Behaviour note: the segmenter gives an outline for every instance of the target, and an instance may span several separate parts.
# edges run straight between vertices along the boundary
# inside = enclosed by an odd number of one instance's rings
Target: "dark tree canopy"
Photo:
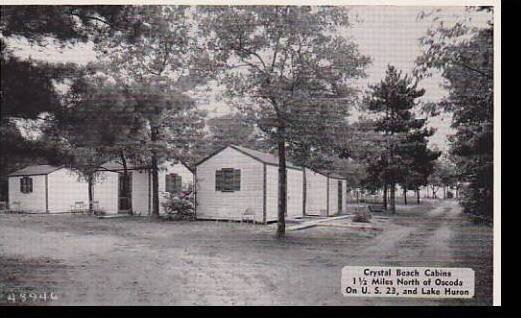
[[[456,131],[455,135],[449,137],[451,158],[457,167],[459,181],[465,185],[460,197],[460,201],[465,211],[491,218],[493,210],[493,121],[494,114],[493,93],[493,66],[494,62],[493,49],[493,34],[492,7],[469,8],[469,9],[489,12],[487,26],[479,28],[472,27],[465,21],[459,22],[454,25],[448,25],[439,24],[431,29],[426,36],[422,39],[423,53],[417,60],[418,74],[428,77],[433,69],[438,69],[447,81],[446,87],[450,95],[440,103],[440,109],[452,114],[452,126]]]

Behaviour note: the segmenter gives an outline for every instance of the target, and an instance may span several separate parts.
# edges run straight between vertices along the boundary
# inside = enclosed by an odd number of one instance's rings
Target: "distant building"
[[[347,181],[341,176],[334,174],[322,174],[314,171],[306,167],[304,171],[305,194],[305,215],[311,215],[332,216],[346,211],[347,191]]]
[[[35,213],[52,213],[69,212],[74,209],[82,207],[88,204],[88,183],[79,178],[79,174],[67,168],[63,167],[47,165],[32,165],[12,173],[8,176],[9,194],[9,209],[13,211],[19,211]]]

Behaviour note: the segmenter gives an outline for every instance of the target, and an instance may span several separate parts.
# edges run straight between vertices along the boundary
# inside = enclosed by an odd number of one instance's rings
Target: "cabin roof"
[[[343,176],[339,174],[335,173],[333,173],[329,174],[329,176],[330,178],[339,179],[345,180],[346,178]]]
[[[317,174],[321,175],[325,177],[328,177],[332,179],[337,179],[346,180],[346,177],[343,176],[337,173],[330,173],[327,171],[321,171],[312,169],[312,168],[307,167],[305,168]]]
[[[106,163],[100,166],[101,170],[115,171],[119,171],[124,169],[123,164],[117,161],[113,160],[113,161],[106,162]],[[131,162],[127,162],[127,169],[130,170],[142,170],[151,169],[151,166],[149,166],[142,164],[141,165],[135,164]],[[189,171],[193,173],[193,169],[188,165],[181,161],[177,161],[179,162],[175,164],[180,164],[186,167]]]
[[[278,166],[279,162],[278,160],[278,156],[273,155],[268,153],[266,153],[241,146],[235,145],[231,145],[224,147],[206,157],[195,165],[198,165],[229,147],[256,160],[267,164],[274,165]],[[287,160],[285,165],[289,168],[302,169],[302,167],[297,166]]]
[[[108,171],[117,170],[123,170],[124,168],[123,164],[115,160],[104,163],[99,167],[103,170],[110,170]],[[128,170],[142,170],[150,168],[144,165],[137,165],[133,163],[129,162],[126,165]]]
[[[251,149],[242,146],[234,145],[229,146],[239,151],[247,154],[265,163],[266,163],[274,165],[278,165],[279,163],[279,157],[268,153],[266,153]],[[286,161],[286,165],[290,167],[297,168],[301,168],[288,161]]]
[[[44,165],[31,165],[16,171],[8,175],[11,177],[18,176],[42,175],[46,175],[51,173],[62,168],[62,166]]]

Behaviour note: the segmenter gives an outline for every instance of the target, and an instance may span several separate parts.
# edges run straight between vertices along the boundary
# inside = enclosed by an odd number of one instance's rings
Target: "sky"
[[[419,42],[420,37],[424,36],[432,22],[430,18],[418,19],[418,15],[422,10],[427,11],[434,9],[429,7],[379,6],[350,6],[349,10],[353,23],[352,27],[347,30],[345,35],[357,42],[361,53],[370,57],[372,62],[366,70],[367,78],[359,81],[356,85],[363,89],[369,84],[377,83],[384,77],[387,65],[391,64],[405,72],[411,73],[413,69],[415,60],[421,53],[421,48]],[[73,62],[85,64],[96,59],[92,45],[87,44],[68,50],[64,50],[60,53],[52,49],[32,48],[22,41],[13,46],[18,56],[53,62]],[[447,149],[446,136],[452,133],[449,115],[443,115],[429,119],[429,125],[437,129],[435,135],[430,138],[430,146],[435,146],[443,150]],[[422,97],[423,101],[437,101],[447,95],[447,91],[441,86],[444,80],[438,73],[431,78],[421,81],[418,87],[425,88],[426,94]],[[444,7],[437,15],[449,23],[454,23],[461,15],[470,16],[462,7]],[[224,102],[209,98],[205,108],[216,115],[230,112],[230,107]],[[486,21],[484,14],[473,13],[472,20],[476,25],[480,25]],[[354,117],[359,115],[356,111],[353,113]]]

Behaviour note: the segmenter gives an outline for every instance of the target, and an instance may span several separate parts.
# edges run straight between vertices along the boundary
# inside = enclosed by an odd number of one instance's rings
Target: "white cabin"
[[[197,203],[197,210],[196,214],[198,219],[214,219],[241,220],[246,217],[251,218],[256,222],[265,223],[277,220],[278,202],[278,160],[276,156],[239,146],[231,145],[222,149],[203,160],[196,165]],[[303,169],[287,162],[287,218],[303,217]]]
[[[346,211],[347,197],[347,181],[340,176],[336,175],[328,175],[328,197],[327,216],[334,216]]]
[[[34,213],[58,213],[69,212],[88,207],[88,183],[80,178],[78,174],[68,168],[48,165],[32,165],[12,173],[8,177],[8,184],[9,210]]]
[[[340,176],[323,174],[319,173],[308,168],[305,168],[305,203],[305,215],[314,216],[332,216],[346,211],[346,205],[347,195],[346,191],[347,183],[345,179]]]
[[[127,181],[124,177],[124,169],[122,163],[115,161],[111,161],[101,166],[97,178],[96,182],[93,187],[93,199],[95,203],[95,208],[108,214],[125,213],[130,213],[145,216],[150,215],[152,210],[152,174],[149,167],[141,166],[130,163],[127,166]],[[160,165],[159,176],[159,198],[160,202],[159,206],[160,214],[164,214],[165,210],[162,204],[171,193],[178,193],[186,191],[193,191],[194,175],[188,166],[182,163],[175,163],[167,162]],[[123,190],[127,187],[127,192]]]

